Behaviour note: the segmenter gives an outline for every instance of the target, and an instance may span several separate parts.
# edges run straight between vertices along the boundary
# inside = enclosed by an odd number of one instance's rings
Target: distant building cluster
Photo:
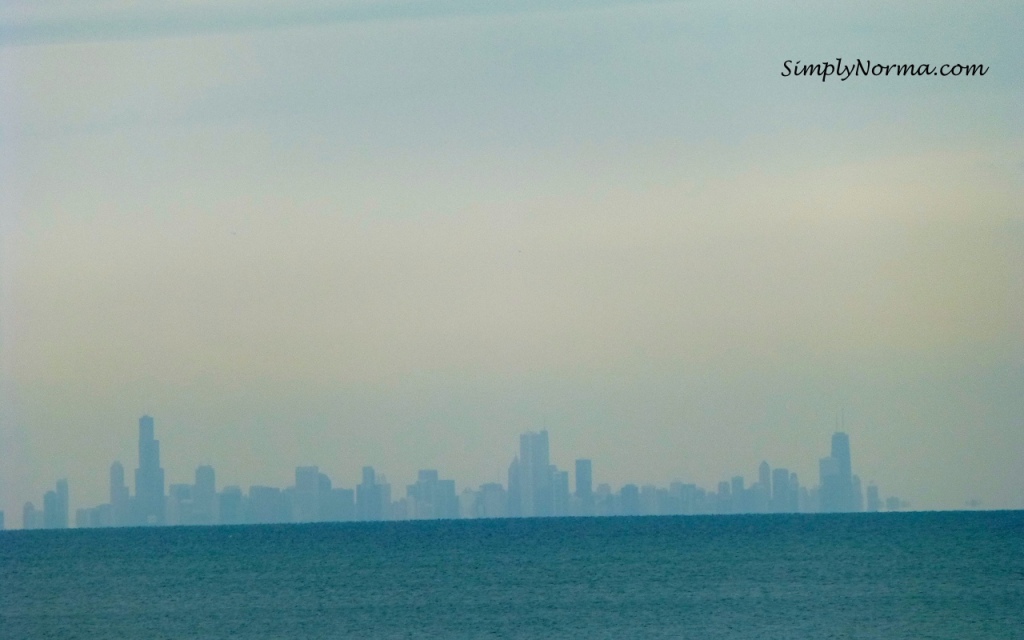
[[[820,459],[818,486],[802,486],[796,473],[761,462],[756,481],[749,485],[741,474],[719,483],[714,492],[693,484],[674,482],[667,487],[627,484],[615,492],[608,483],[594,486],[592,460],[576,459],[572,487],[569,472],[551,463],[547,430],[520,435],[519,450],[508,467],[507,484],[491,483],[458,491],[454,480],[442,478],[437,470],[420,470],[415,483],[406,486],[404,497],[395,498],[388,479],[371,467],[362,468],[361,482],[352,489],[334,486],[330,478],[315,466],[296,467],[294,485],[286,488],[253,485],[245,493],[239,485],[217,489],[215,470],[207,465],[196,468],[193,484],[170,484],[167,488],[152,416],[143,416],[139,421],[138,466],[134,473],[135,495],[130,494],[121,462],[111,464],[109,478],[109,503],[76,510],[74,524],[78,528],[134,526],[290,523],[473,518],[844,512],[899,510],[910,506],[895,496],[882,501],[878,488],[871,483],[864,491],[860,478],[852,472],[850,441],[846,433],[838,432],[832,435],[830,456]],[[42,511],[30,502],[23,509],[23,528],[66,528],[70,525],[68,481],[60,480],[44,495]]]

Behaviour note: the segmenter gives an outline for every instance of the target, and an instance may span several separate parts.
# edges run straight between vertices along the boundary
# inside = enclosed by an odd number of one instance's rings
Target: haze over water
[[[428,468],[471,488],[501,480],[519,433],[548,429],[553,460],[593,459],[596,485],[695,483],[709,488],[766,460],[810,480],[843,411],[859,476],[922,509],[1021,508],[1024,473],[1024,87],[1019,2],[825,5],[799,2],[505,2],[463,1],[336,3],[259,1],[167,3],[5,1],[0,12],[0,507],[12,527],[23,504],[68,478],[73,509],[105,503],[110,463],[135,467],[137,416],[157,416],[168,484],[190,482],[200,464],[216,466],[219,486],[288,486],[298,465],[316,466],[341,485],[354,487],[369,464],[403,487]],[[983,78],[781,78],[784,60],[822,61],[839,57],[883,62],[978,63],[991,67]]]

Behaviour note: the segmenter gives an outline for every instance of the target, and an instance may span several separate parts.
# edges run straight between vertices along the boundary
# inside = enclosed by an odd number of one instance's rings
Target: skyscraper
[[[594,509],[592,480],[592,461],[588,459],[578,459],[575,463],[575,496],[578,507],[578,515],[593,516]]]
[[[125,484],[124,477],[124,470],[123,466],[118,460],[111,464],[109,475],[109,490],[110,504],[115,505],[127,501],[129,495],[128,488]]]
[[[872,483],[867,488],[867,511],[872,512],[880,511],[882,503],[880,499],[878,487]]]
[[[437,470],[419,470],[417,483],[407,486],[408,506],[409,510],[407,518],[416,519],[458,519],[460,509],[458,497],[456,493],[454,480],[448,480],[440,479]]]
[[[640,501],[639,488],[634,484],[625,484],[620,491],[620,514],[626,516],[633,516],[640,515]]]
[[[772,473],[772,488],[771,511],[777,513],[784,513],[792,510],[790,506],[791,502],[790,491],[790,474],[787,468],[775,468]]]
[[[731,493],[731,482],[725,481],[718,482],[717,494],[715,494],[716,502],[714,512],[723,514],[732,513],[735,511]]]
[[[58,528],[69,528],[69,496],[68,483],[67,479],[62,479],[57,481],[56,485],[57,503],[57,524]]]
[[[168,494],[165,501],[165,519],[164,524],[171,525],[188,525],[193,524],[193,510],[192,485],[181,483],[171,483],[168,488]]]
[[[68,484],[66,479],[56,481],[56,489],[45,493],[43,503],[42,527],[50,529],[68,528],[69,524],[69,507]]]
[[[546,430],[538,432],[529,432],[521,435],[520,440],[519,473],[521,498],[522,502],[521,515],[525,517],[547,517],[553,514],[553,475],[550,463],[548,434]]]
[[[217,507],[219,524],[240,524],[244,522],[244,499],[240,487],[236,486],[226,486],[218,495]]]
[[[479,498],[480,510],[476,517],[493,518],[498,518],[507,516],[508,495],[500,483],[487,483],[480,486]]]
[[[831,450],[831,457],[836,460],[840,495],[839,511],[851,511],[854,507],[854,502],[850,444],[848,434],[841,432],[837,432],[832,435]]]
[[[195,472],[195,482],[192,493],[194,524],[214,524],[216,520],[216,492],[215,471],[211,465],[198,466]]]
[[[522,510],[522,481],[519,460],[517,455],[510,464],[508,469],[507,494],[507,506],[506,513],[508,517],[520,517],[523,515]]]
[[[797,473],[791,472],[789,480],[789,499],[790,501],[788,511],[796,513],[800,511],[800,493],[801,489]]]
[[[22,512],[22,529],[34,529],[41,528],[42,524],[42,516],[31,501],[24,504]]]
[[[129,489],[125,484],[124,473],[124,468],[120,462],[116,461],[110,466],[110,488],[109,486],[110,497],[111,513],[110,518],[112,526],[121,526],[129,524],[129,506],[130,502]]]
[[[559,471],[555,465],[551,465],[551,470],[550,474],[552,479],[551,491],[552,495],[552,507],[550,515],[559,517],[563,517],[570,514],[570,504],[569,475],[568,471]]]
[[[757,498],[758,502],[756,511],[765,512],[769,510],[772,493],[771,478],[771,469],[766,461],[762,461],[759,466],[759,476]]]
[[[849,438],[844,432],[835,432],[832,437],[830,456],[821,460],[820,497],[822,512],[846,512],[854,510],[855,504],[854,497]]]
[[[820,511],[824,513],[843,511],[842,504],[842,496],[839,467],[837,461],[831,457],[821,458],[819,465],[819,491]]]
[[[43,528],[50,529],[58,528],[58,518],[57,493],[53,490],[45,492],[43,500]]]
[[[375,521],[383,519],[383,498],[373,467],[367,466],[362,469],[362,482],[356,488],[356,506],[358,519],[365,521]]]
[[[320,473],[317,466],[305,466],[295,468],[295,490],[293,495],[292,518],[293,522],[316,522],[320,520],[319,510],[320,496]]]
[[[154,437],[154,421],[151,416],[145,415],[139,419],[139,465],[135,473],[135,508],[137,524],[163,524],[165,516],[164,491],[164,471],[160,466],[159,442]]]
[[[294,520],[293,511],[293,506],[289,501],[287,493],[276,487],[255,485],[249,487],[248,498],[245,502],[245,510],[244,521],[253,524],[265,524],[289,522]]]

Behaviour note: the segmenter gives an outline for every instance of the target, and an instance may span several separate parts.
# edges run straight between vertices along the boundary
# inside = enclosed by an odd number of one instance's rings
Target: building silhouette
[[[866,507],[868,512],[876,512],[881,510],[882,506],[882,502],[880,498],[878,487],[873,484],[869,484],[867,491],[867,502]]]
[[[49,529],[60,529],[69,527],[69,504],[68,483],[66,479],[57,481],[55,490],[48,491],[44,494],[42,520],[41,527]]]
[[[575,498],[577,507],[576,514],[586,516],[593,515],[594,511],[593,481],[592,472],[592,461],[588,459],[579,459],[575,461]]]
[[[293,521],[293,508],[288,501],[288,495],[279,488],[257,485],[249,487],[248,500],[242,500],[240,490],[238,496],[243,508],[240,522],[252,524],[263,524],[284,523]],[[294,520],[294,521],[305,522],[309,520]]]
[[[139,465],[135,473],[135,524],[163,524],[165,519],[164,471],[160,464],[160,455],[159,442],[154,437],[154,421],[151,416],[145,415],[139,419],[139,438],[138,447]]]
[[[56,485],[57,501],[57,506],[58,510],[57,517],[58,528],[67,528],[69,525],[69,519],[70,505],[68,483],[68,479],[62,479],[57,481]]]
[[[842,511],[842,497],[839,467],[838,462],[830,456],[819,460],[819,511],[824,512],[833,512]]]
[[[230,525],[241,524],[245,521],[244,502],[241,488],[237,486],[227,486],[218,494],[217,507],[220,524]]]
[[[125,483],[124,467],[120,462],[116,461],[111,464],[109,475],[109,497],[111,508],[110,520],[112,526],[122,526],[130,523],[130,499],[129,490]]]
[[[550,465],[550,474],[552,485],[552,496],[551,515],[558,517],[562,517],[570,515],[571,496],[570,491],[569,475],[568,471],[559,470],[555,465]]]
[[[215,471],[212,466],[203,465],[196,468],[194,484],[192,489],[193,515],[192,524],[213,524],[217,523],[216,502],[216,480]]]
[[[855,501],[850,446],[848,434],[842,432],[838,432],[832,435],[831,452],[831,457],[835,459],[838,467],[840,496],[839,511],[854,511]]]
[[[800,512],[800,503],[801,487],[799,481],[798,474],[795,472],[791,472],[789,479],[789,502],[787,510],[789,512]]]
[[[292,522],[315,522],[320,521],[321,474],[317,466],[305,466],[295,468],[295,486],[292,505]],[[329,493],[330,484],[328,479],[328,486],[324,487]]]
[[[188,525],[193,523],[193,508],[192,485],[184,483],[169,484],[167,495],[165,499],[165,511],[164,524],[171,525]]]
[[[820,488],[819,493],[821,512],[847,512],[856,510],[857,500],[854,491],[849,438],[847,434],[842,432],[837,432],[832,435],[831,448],[831,456],[821,459],[819,466],[820,476]]]
[[[390,496],[390,487],[383,478],[378,477],[373,467],[367,466],[362,469],[362,481],[356,488],[356,501],[357,519],[364,521],[376,521],[385,519],[390,516],[389,509],[391,503]]]
[[[522,489],[522,515],[526,517],[549,516],[552,510],[549,446],[547,431],[529,432],[520,436],[520,474]]]
[[[32,502],[26,502],[23,507],[22,514],[22,529],[33,529],[42,528],[42,514],[38,512],[35,506]]]
[[[321,494],[321,519],[325,521],[335,522],[355,520],[356,516],[355,503],[355,492],[351,489],[347,489],[338,487],[334,487],[326,494]]]
[[[641,511],[639,488],[634,484],[626,484],[620,489],[619,512],[621,515],[630,516],[640,515]]]
[[[45,493],[43,499],[43,511],[42,528],[52,529],[58,527],[58,519],[57,515],[58,509],[57,493],[52,490]]]
[[[759,480],[757,484],[757,499],[756,510],[759,512],[766,512],[770,510],[770,503],[772,494],[771,477],[771,469],[767,461],[762,461],[759,466]]]
[[[480,488],[477,499],[478,503],[477,512],[476,516],[484,518],[500,518],[508,516],[507,508],[508,502],[508,496],[503,486],[499,483],[484,483]]]
[[[520,436],[520,452],[518,460],[518,480],[521,503],[520,514],[524,517],[544,517],[554,515],[553,477],[549,454],[548,432],[543,430],[539,432],[528,432]]]
[[[507,507],[506,512],[508,517],[523,517],[522,507],[523,501],[519,456],[515,456],[509,466],[507,474]]]
[[[459,499],[456,494],[454,480],[445,480],[440,478],[437,470],[419,470],[417,478],[417,482],[407,486],[407,517],[411,519],[455,519],[459,517],[460,511]]]

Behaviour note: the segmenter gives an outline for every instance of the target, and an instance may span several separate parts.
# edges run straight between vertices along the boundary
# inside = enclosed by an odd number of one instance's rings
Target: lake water
[[[262,526],[0,532],[0,638],[203,638],[582,638],[588,640],[642,638],[1024,638],[1024,512],[974,512],[401,522]]]

